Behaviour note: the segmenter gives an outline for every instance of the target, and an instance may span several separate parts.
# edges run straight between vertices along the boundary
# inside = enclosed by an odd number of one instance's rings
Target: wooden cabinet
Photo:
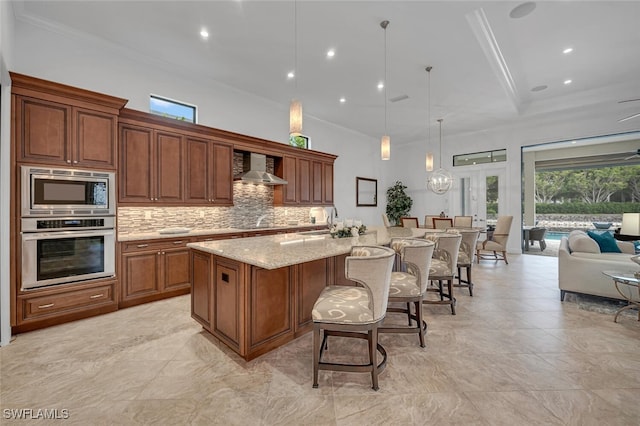
[[[279,185],[274,188],[274,205],[333,205],[333,161],[328,161],[314,160],[307,158],[298,158],[290,156],[285,156],[276,163],[276,174],[288,181],[288,185]]]
[[[230,144],[219,143],[209,140],[191,137],[187,137],[186,144],[186,169],[187,173],[186,182],[186,196],[185,203],[191,204],[233,205],[232,169],[233,153],[233,148]]]
[[[121,270],[121,289],[119,307],[125,307],[160,299],[188,293],[191,285],[189,250],[186,246],[190,239],[179,239],[153,240],[148,241],[144,240],[122,243]]]
[[[60,165],[83,168],[115,169],[117,164],[117,121],[120,109],[126,104],[126,100],[10,72],[12,82],[14,135],[16,146],[16,161],[52,165]]]
[[[233,145],[202,136],[184,128],[184,123],[166,123],[167,119],[152,117],[148,114],[125,110],[119,128],[120,140],[119,205],[221,205],[228,206],[233,205]]]
[[[117,282],[113,279],[103,279],[44,288],[22,292],[17,295],[16,311],[17,320],[12,329],[13,333],[20,333],[94,315],[110,312],[117,310]]]
[[[152,203],[175,204],[182,203],[184,198],[184,175],[183,171],[184,145],[184,140],[181,135],[169,132],[127,123],[120,123],[120,133],[119,203]]]
[[[213,273],[213,258],[209,254],[199,251],[191,250],[190,257],[192,273],[191,306],[191,316],[206,329],[211,331],[212,321],[212,290],[211,285]]]

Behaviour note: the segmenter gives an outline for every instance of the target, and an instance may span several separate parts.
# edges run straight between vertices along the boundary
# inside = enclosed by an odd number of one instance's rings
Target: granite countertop
[[[377,232],[368,232],[363,236],[349,238],[333,238],[328,234],[312,235],[308,234],[294,233],[238,239],[232,239],[186,244],[191,248],[267,269],[275,269],[348,253],[354,245],[377,245],[388,243],[387,234],[379,236]]]
[[[254,232],[287,229],[291,229],[293,233],[298,228],[307,228],[321,225],[307,223],[296,225],[286,225],[266,227],[240,228],[194,228],[186,232],[174,233],[161,233],[157,231],[153,232],[138,233],[120,234],[118,236],[118,241],[122,242],[138,240],[172,238],[178,238],[188,236],[215,235],[220,234],[230,234],[256,231]]]

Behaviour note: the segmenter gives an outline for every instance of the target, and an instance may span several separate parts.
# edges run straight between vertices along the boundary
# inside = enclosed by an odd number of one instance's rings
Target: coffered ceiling
[[[287,107],[292,96],[302,100],[305,114],[378,138],[384,131],[384,94],[376,86],[384,77],[384,32],[379,23],[387,19],[387,98],[408,98],[388,103],[388,131],[394,143],[404,143],[426,139],[428,108],[431,104],[432,139],[437,135],[437,118],[444,118],[443,126],[448,134],[474,132],[523,120],[566,112],[573,116],[589,110],[607,116],[615,131],[618,119],[640,112],[640,101],[617,103],[626,99],[640,99],[640,1],[537,1],[528,15],[514,19],[510,14],[522,2],[502,1],[54,1],[14,1],[17,19],[135,52],[140,59],[201,82],[205,92],[212,79]],[[429,102],[426,66],[431,66],[431,98]],[[294,70],[297,61],[296,79],[287,79],[287,73]],[[206,40],[199,35],[203,28],[210,34]],[[327,58],[327,50],[335,49],[335,57]],[[574,50],[568,54],[562,53],[567,47]]]

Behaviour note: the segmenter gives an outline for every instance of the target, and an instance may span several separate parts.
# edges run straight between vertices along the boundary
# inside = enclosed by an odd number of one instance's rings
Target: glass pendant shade
[[[388,135],[384,135],[381,140],[381,159],[384,160],[389,160],[390,158],[390,138]]]
[[[290,134],[302,134],[302,106],[300,101],[293,99],[290,104]]]
[[[427,153],[426,157],[426,161],[425,163],[426,167],[426,171],[429,172],[433,171],[434,163],[433,153]]]
[[[432,173],[429,177],[427,184],[429,189],[433,192],[437,194],[443,194],[450,190],[453,182],[453,178],[451,174],[446,169],[440,168]]]

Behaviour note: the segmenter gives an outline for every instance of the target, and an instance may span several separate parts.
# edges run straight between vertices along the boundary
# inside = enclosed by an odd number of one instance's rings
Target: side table
[[[621,296],[627,301],[627,305],[617,310],[614,317],[614,322],[617,322],[618,315],[623,311],[635,307],[638,311],[638,321],[640,321],[640,278],[636,277],[633,272],[603,271],[603,274],[613,279],[616,289]]]

